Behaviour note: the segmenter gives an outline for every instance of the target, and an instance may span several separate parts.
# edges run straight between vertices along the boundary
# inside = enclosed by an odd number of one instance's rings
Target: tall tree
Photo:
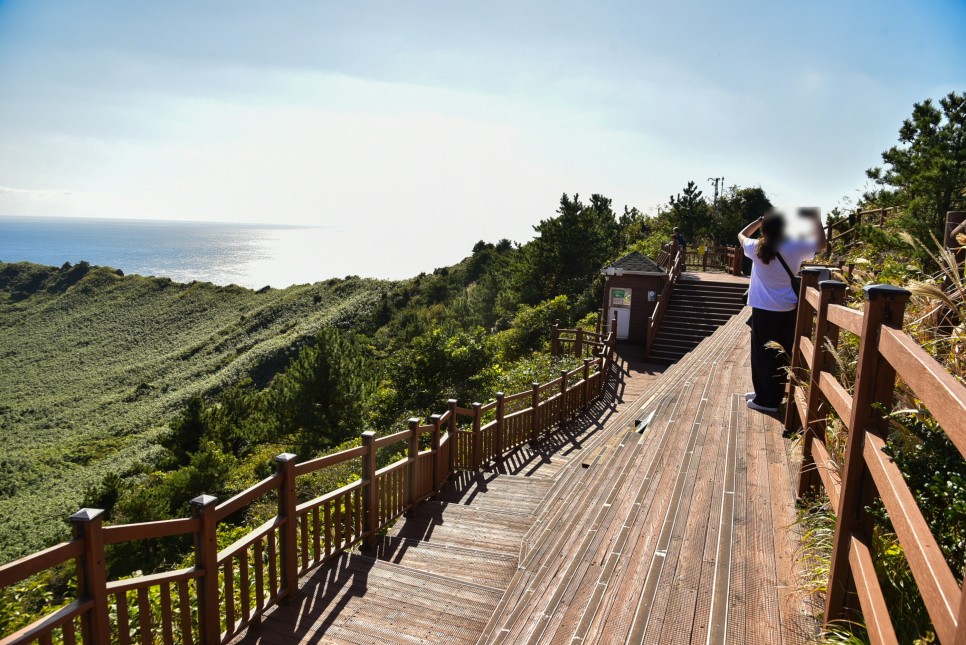
[[[689,181],[687,185],[682,192],[669,198],[669,206],[665,214],[671,226],[679,228],[686,239],[690,242],[709,235],[708,229],[711,222],[712,207],[694,181]]]
[[[905,119],[899,130],[899,143],[881,154],[884,166],[868,169],[867,175],[877,187],[863,196],[863,206],[897,206],[903,210],[901,223],[912,235],[927,243],[933,234],[941,241],[946,211],[966,209],[966,92],[959,94],[952,92],[939,101],[938,106],[930,99],[915,104],[910,118]]]
[[[598,194],[591,195],[590,204],[583,204],[576,193],[572,199],[563,193],[556,217],[542,221],[534,227],[538,236],[524,247],[522,258],[523,265],[518,273],[522,301],[526,304],[536,304],[554,296],[563,295],[574,298],[583,293],[598,271],[621,245],[621,232],[610,199]]]
[[[335,328],[323,328],[316,337],[316,342],[302,349],[297,359],[273,382],[271,407],[274,413],[280,433],[308,446],[310,450],[333,446],[360,434],[364,427],[363,412],[373,388],[373,377],[361,346],[354,338]]]

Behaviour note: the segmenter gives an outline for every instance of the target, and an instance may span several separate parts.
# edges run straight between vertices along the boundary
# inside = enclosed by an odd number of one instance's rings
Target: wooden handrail
[[[658,329],[662,321],[674,288],[683,270],[685,261],[685,250],[674,245],[675,255],[669,273],[669,277],[658,298],[655,308],[648,321],[646,341],[646,352],[649,357]]]
[[[128,592],[136,592],[143,640],[190,642],[184,635],[196,631],[203,645],[228,642],[272,606],[297,593],[299,576],[360,542],[372,547],[377,532],[422,500],[435,494],[459,470],[479,470],[529,440],[537,440],[565,421],[580,414],[603,393],[615,354],[614,329],[602,329],[600,333],[573,330],[579,353],[592,352],[581,365],[544,384],[534,383],[531,390],[508,395],[498,392],[493,400],[463,408],[451,399],[445,413],[431,416],[429,425],[410,418],[408,429],[379,437],[371,431],[362,434],[362,445],[299,463],[288,453],[276,458],[277,472],[219,504],[214,497],[203,495],[191,501],[192,517],[102,527],[102,511],[86,508],[72,516],[75,539],[0,566],[0,588],[6,588],[73,560],[78,568],[78,597],[13,634],[0,636],[0,645],[50,642],[56,629],[73,636],[75,620],[82,626],[76,641],[89,645],[115,641],[119,632],[128,630]],[[186,568],[107,582],[104,545],[191,534],[194,542],[194,565]],[[254,502],[277,497],[277,514],[218,552],[218,524]],[[324,469],[343,466],[357,459],[363,463],[357,481],[298,504],[295,495],[298,479]],[[407,442],[406,456],[377,470],[378,449]],[[159,622],[148,607],[148,591],[160,589],[161,609]],[[472,430],[458,429],[457,416],[472,417]],[[529,400],[530,406],[507,414],[504,406]],[[431,449],[420,451],[419,440],[424,434],[431,434]],[[496,417],[483,425],[481,416],[494,411]],[[432,467],[419,467],[430,459]]]
[[[885,453],[888,420],[885,415],[892,407],[897,378],[924,404],[962,455],[966,456],[966,388],[901,329],[905,305],[910,295],[905,289],[883,285],[866,286],[864,312],[844,307],[846,284],[835,281],[818,282],[820,269],[804,269],[791,364],[793,376],[807,368],[809,380],[790,379],[785,427],[789,429],[803,428],[803,458],[799,481],[800,496],[810,489],[824,487],[836,511],[836,525],[825,610],[825,621],[848,619],[854,612],[862,612],[872,643],[895,643],[895,634],[869,552],[872,522],[867,510],[871,494],[882,500],[939,639],[942,643],[966,643],[966,599],[899,468]],[[859,336],[858,364],[852,394],[835,376],[832,352],[836,351],[841,329]],[[824,435],[830,408],[838,415],[848,432],[844,464],[834,464]]]

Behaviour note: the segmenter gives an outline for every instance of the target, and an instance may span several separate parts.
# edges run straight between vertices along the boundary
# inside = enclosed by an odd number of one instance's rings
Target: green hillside
[[[235,286],[221,287],[205,283],[180,284],[164,278],[125,276],[110,268],[66,265],[60,269],[25,263],[0,264],[0,516],[0,562],[63,537],[66,516],[76,510],[84,489],[101,481],[107,472],[122,473],[157,449],[156,438],[161,425],[193,395],[210,393],[244,376],[267,378],[296,354],[300,345],[326,324],[349,328],[368,317],[393,283],[354,278],[256,292]]]

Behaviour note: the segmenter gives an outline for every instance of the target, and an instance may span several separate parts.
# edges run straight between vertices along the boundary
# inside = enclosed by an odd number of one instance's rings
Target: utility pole
[[[717,212],[717,203],[719,195],[719,187],[721,192],[723,192],[724,184],[724,177],[719,177],[717,178],[708,178],[709,182],[713,183],[714,187],[713,208],[714,211]]]

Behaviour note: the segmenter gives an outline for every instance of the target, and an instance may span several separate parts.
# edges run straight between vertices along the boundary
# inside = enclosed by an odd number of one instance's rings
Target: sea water
[[[280,287],[344,276],[354,268],[336,253],[323,253],[324,249],[340,245],[340,232],[329,227],[313,227],[195,222],[77,218],[19,217],[2,216],[0,220],[0,262],[27,261],[54,266],[86,260],[94,265],[104,265],[120,269],[126,273],[168,277],[179,282],[206,281],[222,285],[235,284],[251,288]]]

